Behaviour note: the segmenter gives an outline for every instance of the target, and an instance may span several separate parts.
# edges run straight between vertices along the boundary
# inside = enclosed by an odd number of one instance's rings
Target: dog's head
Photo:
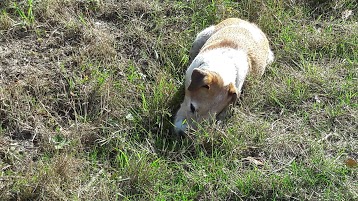
[[[232,103],[236,102],[237,96],[237,90],[233,84],[231,83],[225,86],[223,80],[217,73],[207,70],[195,68],[191,75],[191,81],[189,85],[185,90],[185,97],[183,102],[176,116],[175,123],[175,131],[178,133],[184,133],[188,125],[195,128],[194,123],[199,123],[204,120],[209,120],[214,118]]]

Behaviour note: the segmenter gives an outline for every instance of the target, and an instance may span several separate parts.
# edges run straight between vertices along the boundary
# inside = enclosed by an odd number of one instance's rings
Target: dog
[[[236,18],[229,18],[216,25],[210,26],[199,33],[196,38],[189,53],[190,65],[186,72],[185,83],[185,95],[184,100],[176,114],[174,121],[174,129],[177,134],[185,134],[188,127],[195,128],[195,124],[203,121],[215,118],[221,119],[230,104],[234,104],[240,95],[244,83],[247,77],[260,78],[263,74],[267,65],[272,63],[274,59],[274,55],[270,48],[268,39],[264,33],[254,24],[244,20]]]

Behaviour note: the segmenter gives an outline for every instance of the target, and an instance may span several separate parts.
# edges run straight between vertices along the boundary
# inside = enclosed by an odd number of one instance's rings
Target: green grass
[[[16,2],[14,2],[14,5],[13,5],[17,13],[20,17],[24,26],[32,26],[35,20],[35,18],[33,12],[33,0],[28,0],[27,3],[27,9],[22,10]]]
[[[63,1],[55,0],[25,1],[4,1],[0,8],[0,200],[354,200],[358,199],[357,168],[345,164],[346,159],[358,160],[357,118],[358,64],[358,4],[352,0],[328,1],[234,1],[230,0],[208,1],[121,1],[109,4],[104,1]],[[183,84],[185,71],[189,64],[188,52],[197,33],[205,27],[219,22],[228,17],[239,17],[256,23],[267,34],[276,59],[267,69],[262,79],[247,86],[239,102],[232,110],[232,115],[224,121],[211,124],[202,123],[198,130],[183,138],[173,135],[171,121],[183,97]],[[351,10],[353,14],[345,18],[342,13]]]

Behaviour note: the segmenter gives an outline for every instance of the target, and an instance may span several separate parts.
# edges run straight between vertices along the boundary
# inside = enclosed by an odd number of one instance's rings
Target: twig
[[[88,191],[88,190],[93,184],[99,176],[99,175],[103,173],[104,170],[102,169],[93,177],[92,178],[88,184],[83,188],[79,190],[78,195],[78,197],[80,197],[82,192],[84,191]]]
[[[317,141],[319,143],[325,140],[326,140],[332,136],[336,136],[339,137],[339,135],[335,133],[331,133],[329,134]]]
[[[10,167],[12,166],[10,165],[8,165],[4,167],[3,166],[2,171],[3,171],[9,168]]]

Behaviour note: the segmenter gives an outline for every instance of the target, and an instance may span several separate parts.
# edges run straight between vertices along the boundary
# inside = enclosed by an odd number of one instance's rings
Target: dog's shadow
[[[174,126],[173,121],[174,123],[175,116],[180,107],[180,106],[184,99],[185,93],[185,83],[181,84],[176,92],[168,102],[166,107],[169,108],[169,111],[171,115],[172,116],[168,116],[168,117],[164,123],[164,128],[167,129],[168,137],[172,139],[180,139],[184,136],[179,135],[174,132]]]

